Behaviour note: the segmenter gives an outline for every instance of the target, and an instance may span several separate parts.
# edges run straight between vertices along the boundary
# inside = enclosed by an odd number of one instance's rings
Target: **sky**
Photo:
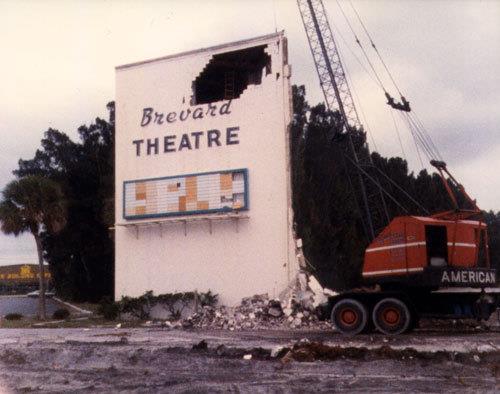
[[[78,126],[91,123],[96,116],[106,117],[106,103],[114,99],[114,66],[258,36],[284,30],[289,40],[289,61],[292,66],[292,83],[305,85],[309,104],[321,103],[323,98],[298,9],[295,0],[163,0],[142,2],[101,0],[0,0],[0,48],[2,52],[0,67],[0,190],[9,182],[20,158],[32,158],[46,130],[51,127],[67,133],[76,140]],[[500,210],[500,22],[500,0],[404,0],[352,0],[354,5],[403,93],[435,142],[452,172],[483,209]],[[415,173],[422,169],[410,134],[396,113],[396,120],[402,143],[402,149],[382,91],[365,70],[368,66],[335,0],[323,0],[353,89],[364,126],[370,131],[371,148],[389,156],[404,156]],[[37,262],[32,236],[24,235],[16,238],[0,234],[0,265]],[[339,1],[388,90],[396,96],[395,91],[370,47],[348,1]]]

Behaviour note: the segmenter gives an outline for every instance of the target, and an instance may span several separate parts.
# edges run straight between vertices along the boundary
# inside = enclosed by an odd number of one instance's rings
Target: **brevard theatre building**
[[[115,297],[140,295],[151,289],[157,294],[190,291],[211,291],[218,294],[223,303],[234,304],[243,297],[267,292],[271,297],[279,296],[294,280],[297,270],[292,222],[288,127],[291,115],[290,68],[287,61],[287,41],[282,32],[267,36],[116,67],[116,154]]]

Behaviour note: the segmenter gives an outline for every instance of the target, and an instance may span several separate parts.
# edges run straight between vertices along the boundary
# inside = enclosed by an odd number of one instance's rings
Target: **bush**
[[[199,293],[199,297],[201,305],[202,306],[207,306],[214,307],[217,305],[218,301],[218,294],[213,294],[209,289],[208,292],[204,293]]]
[[[10,313],[8,314],[7,314],[3,317],[7,320],[12,320],[10,321],[17,320],[21,320],[23,317],[23,315],[19,313]]]
[[[191,292],[162,294],[155,296],[152,291],[148,291],[138,297],[133,297],[123,296],[120,301],[115,302],[110,298],[104,298],[101,302],[97,311],[101,315],[108,320],[114,320],[118,318],[121,313],[127,314],[138,320],[146,320],[150,319],[150,312],[155,305],[159,305],[164,309],[169,312],[172,319],[177,319],[181,318],[184,308],[194,302],[198,302],[200,307],[207,306],[215,306],[218,301],[218,295],[209,291],[206,293],[199,293]]]
[[[110,320],[114,320],[118,318],[121,310],[120,304],[116,302],[114,302],[111,298],[107,297],[101,301],[99,306],[97,312],[105,318],[103,319]]]
[[[67,309],[63,308],[59,308],[61,309],[58,309],[53,313],[52,318],[56,320],[63,320],[67,319],[70,315],[70,313]]]
[[[136,318],[140,320],[147,320],[150,318],[150,314],[151,308],[155,305],[156,301],[156,297],[154,296],[152,291],[148,291],[139,297],[133,297],[123,296],[120,302],[121,312],[129,314]]]

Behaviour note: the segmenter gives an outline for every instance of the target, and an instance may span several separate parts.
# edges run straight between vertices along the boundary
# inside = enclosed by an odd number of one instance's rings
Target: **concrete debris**
[[[231,331],[238,330],[273,329],[302,329],[306,328],[317,329],[331,329],[331,324],[323,319],[319,305],[327,300],[325,291],[313,277],[301,271],[282,294],[280,294],[280,298],[271,298],[266,294],[260,294],[244,298],[238,306],[230,307],[221,305],[185,308],[178,318],[174,321],[172,314],[167,317],[152,316],[154,320],[145,322],[143,326],[163,327],[169,329],[175,329],[179,328],[188,329],[195,328],[222,329]]]
[[[273,348],[272,347],[271,353],[271,357],[274,358],[278,357],[279,354],[283,351],[284,347],[282,346],[277,346]]]
[[[270,299],[266,293],[242,299],[240,305],[234,307],[220,306],[205,306],[195,313],[188,317],[175,322],[168,322],[164,327],[171,328],[201,328],[233,330],[278,329],[288,328],[301,329],[307,328],[316,329],[331,329],[330,323],[319,320],[314,305],[308,298],[300,294],[287,300]]]
[[[484,345],[480,345],[477,347],[477,351],[480,353],[489,352],[496,350],[496,348],[492,346],[487,344],[482,344]]]

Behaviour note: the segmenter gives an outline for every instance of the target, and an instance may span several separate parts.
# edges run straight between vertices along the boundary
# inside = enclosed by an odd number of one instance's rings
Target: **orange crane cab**
[[[442,286],[460,286],[477,287],[494,286],[496,281],[495,271],[490,269],[489,255],[487,244],[487,228],[484,222],[477,220],[447,220],[430,217],[405,216],[395,218],[391,222],[366,249],[362,274],[365,282],[384,284],[388,287],[395,287],[389,285],[400,284],[406,286],[417,286],[435,288]]]

